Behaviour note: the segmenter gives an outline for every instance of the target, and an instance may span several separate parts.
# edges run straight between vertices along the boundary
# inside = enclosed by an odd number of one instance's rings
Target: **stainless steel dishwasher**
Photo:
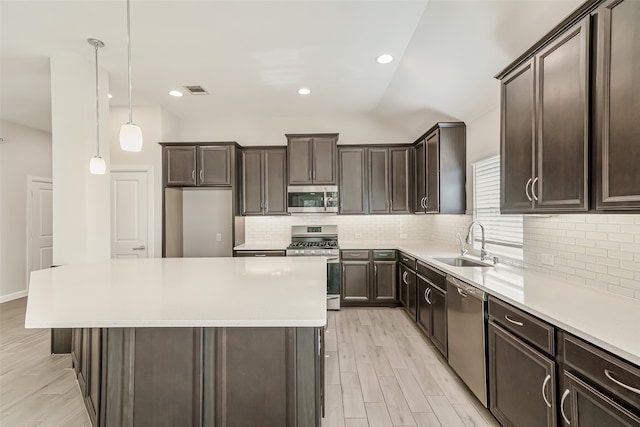
[[[447,276],[447,307],[448,337],[448,361],[450,365],[485,407],[487,407],[486,357],[485,350],[485,332],[486,294],[480,290],[451,276]]]

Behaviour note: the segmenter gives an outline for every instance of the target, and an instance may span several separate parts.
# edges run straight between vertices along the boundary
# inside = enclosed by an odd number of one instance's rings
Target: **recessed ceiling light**
[[[108,99],[112,99],[113,98],[112,94],[109,93],[108,95]]]
[[[385,64],[389,63],[393,61],[393,56],[388,54],[382,54],[376,58],[376,62],[380,63],[381,64]]]
[[[307,95],[311,93],[311,90],[307,88],[301,88],[296,92],[301,95]]]
[[[177,90],[172,90],[168,93],[172,96],[177,97],[182,97],[183,95],[183,93]]]

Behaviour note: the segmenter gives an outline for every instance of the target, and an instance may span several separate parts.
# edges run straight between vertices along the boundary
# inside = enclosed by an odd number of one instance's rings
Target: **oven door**
[[[339,258],[327,258],[327,310],[340,310],[341,277],[341,272]]]

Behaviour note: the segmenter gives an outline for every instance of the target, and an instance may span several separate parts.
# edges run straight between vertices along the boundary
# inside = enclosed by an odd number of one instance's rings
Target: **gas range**
[[[337,229],[337,225],[329,225],[327,226],[292,226],[291,234],[292,238],[291,244],[286,248],[286,256],[339,256]]]

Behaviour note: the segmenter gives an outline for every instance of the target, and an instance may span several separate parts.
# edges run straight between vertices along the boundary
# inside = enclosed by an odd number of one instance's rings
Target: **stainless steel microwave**
[[[287,211],[290,213],[338,213],[338,186],[288,186],[288,200]]]

